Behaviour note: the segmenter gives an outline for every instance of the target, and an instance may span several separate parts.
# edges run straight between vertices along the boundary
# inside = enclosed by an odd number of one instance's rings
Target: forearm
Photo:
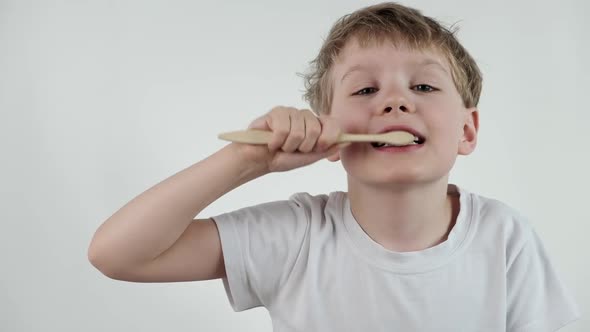
[[[226,193],[243,184],[264,174],[263,170],[253,166],[240,158],[239,149],[235,144],[229,144],[207,158],[175,174],[147,190],[129,202],[104,222],[95,233],[88,250],[89,259],[94,263],[109,269],[117,269],[143,263],[153,259],[172,246],[192,221],[195,216],[211,203]]]

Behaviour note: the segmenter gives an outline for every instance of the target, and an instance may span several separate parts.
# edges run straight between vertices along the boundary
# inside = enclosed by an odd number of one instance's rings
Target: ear
[[[460,142],[458,148],[458,155],[468,155],[472,153],[475,149],[477,142],[477,136],[479,129],[479,115],[477,107],[473,107],[465,110],[464,119],[463,130],[463,134]]]

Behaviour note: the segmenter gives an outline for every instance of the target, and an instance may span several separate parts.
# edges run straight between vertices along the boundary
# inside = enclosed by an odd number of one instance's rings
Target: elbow
[[[109,278],[115,280],[122,281],[135,282],[134,278],[133,269],[126,268],[126,269],[120,268],[125,265],[117,261],[117,257],[110,254],[105,254],[103,250],[102,252],[95,247],[97,246],[90,245],[87,252],[88,261],[90,262],[93,267],[97,269],[100,273]],[[130,266],[126,263],[125,266]]]
[[[113,268],[111,262],[112,260],[108,258],[108,256],[100,252],[100,251],[95,244],[91,243],[87,251],[87,258],[91,265],[99,271],[104,275],[112,279],[120,280],[120,274],[117,270]]]

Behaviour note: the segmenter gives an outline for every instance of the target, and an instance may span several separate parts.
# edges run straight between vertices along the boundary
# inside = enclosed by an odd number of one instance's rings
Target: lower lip
[[[419,149],[424,145],[422,144],[413,144],[415,145],[411,145],[399,147],[395,146],[381,148],[377,148],[371,147],[378,152],[409,152],[414,151]]]

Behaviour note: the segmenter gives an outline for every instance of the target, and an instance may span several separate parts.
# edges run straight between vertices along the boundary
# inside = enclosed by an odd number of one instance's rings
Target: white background
[[[156,183],[202,159],[227,144],[215,137],[220,132],[241,129],[275,105],[308,106],[302,101],[303,80],[295,73],[306,71],[333,22],[342,15],[374,2],[345,0],[331,1],[0,1],[0,331],[271,331],[267,310],[260,308],[240,313],[232,312],[220,281],[142,284],[108,280],[87,261],[87,247],[96,228],[125,203]],[[476,153],[459,159],[450,180],[478,193],[503,200],[529,216],[544,242],[562,278],[574,294],[584,315],[590,306],[588,255],[590,166],[589,155],[588,109],[590,48],[588,42],[590,6],[587,1],[447,1],[404,1],[447,24],[458,23],[461,29],[457,36],[478,62],[485,76],[480,108],[481,129]],[[340,164],[322,161],[308,167],[255,180],[222,197],[198,216],[207,217],[248,205],[284,198],[295,192],[306,191],[314,194],[346,189],[345,173]],[[590,331],[590,320],[586,316],[563,331]]]

